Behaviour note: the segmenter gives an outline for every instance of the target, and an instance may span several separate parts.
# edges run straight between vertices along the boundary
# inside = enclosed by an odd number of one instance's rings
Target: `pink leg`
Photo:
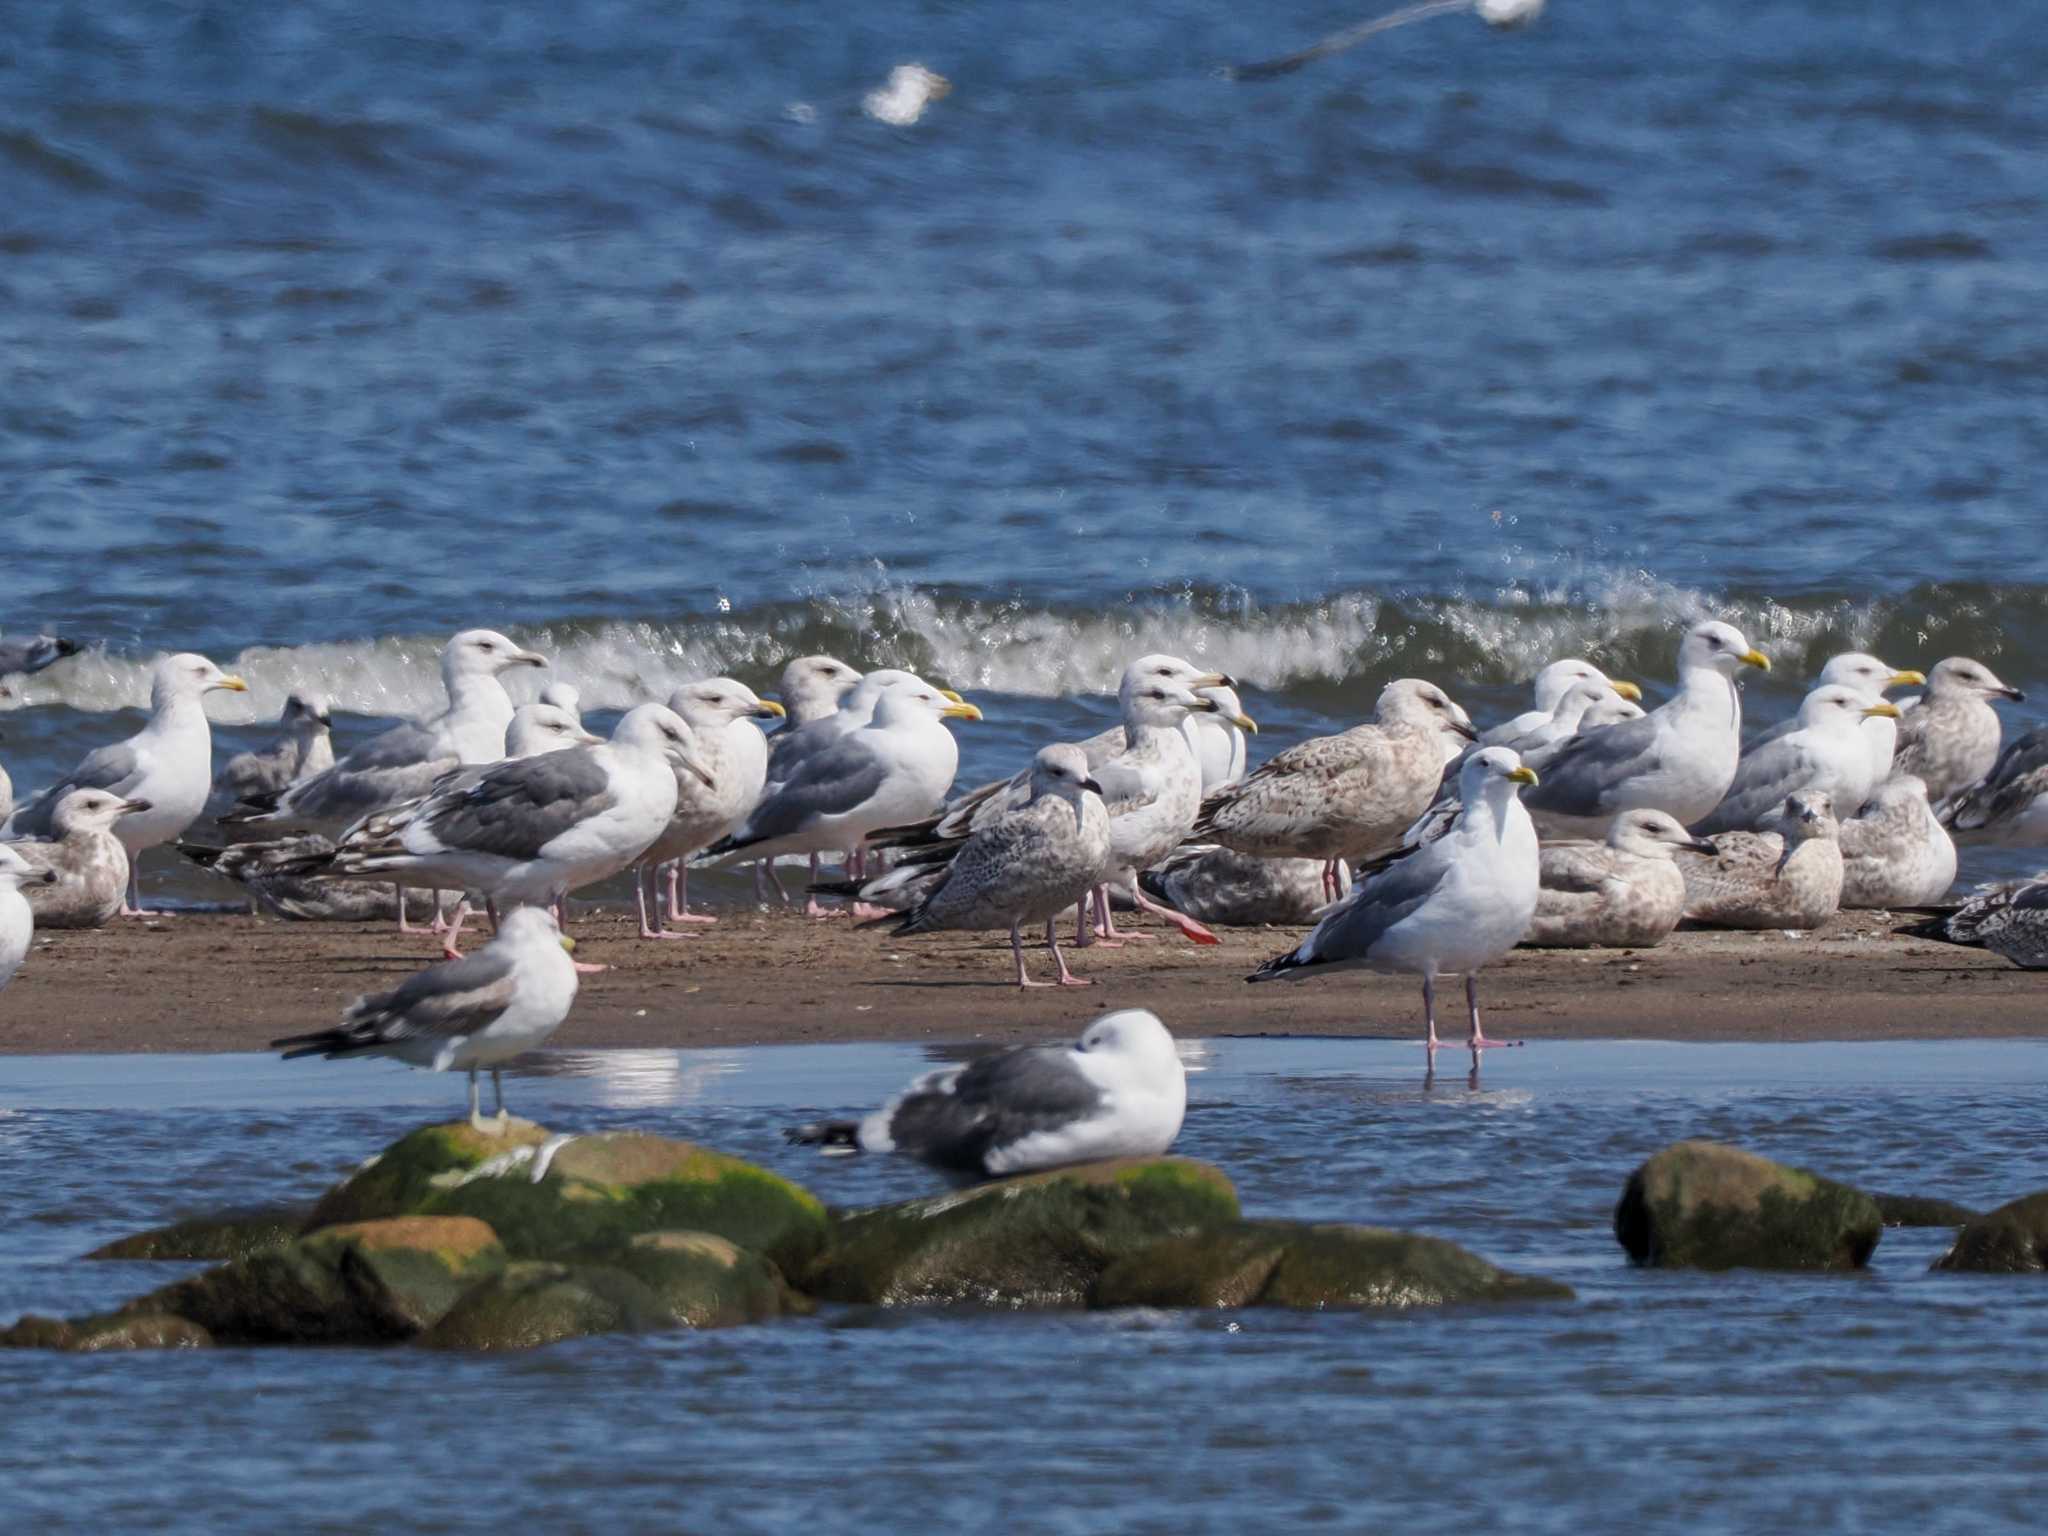
[[[1093,985],[1091,981],[1072,975],[1058,946],[1055,920],[1048,918],[1046,925],[1046,940],[1058,968],[1058,985],[1072,987]]]
[[[1034,981],[1029,977],[1024,962],[1020,926],[1014,922],[1010,927],[1010,937],[1016,969],[1016,985],[1021,989],[1043,988],[1056,985],[1053,983]]]
[[[144,909],[141,905],[139,886],[139,870],[135,859],[131,859],[129,890],[128,900],[121,910],[120,915],[134,917],[163,917],[175,915],[167,912],[155,912]]]
[[[1165,918],[1179,928],[1185,937],[1197,945],[1220,945],[1220,939],[1203,924],[1147,896],[1141,887],[1134,887],[1136,903],[1140,908]]]
[[[640,926],[639,935],[642,939],[686,938],[684,933],[664,929],[661,925],[661,911],[658,897],[652,904],[654,917],[650,923],[649,889],[658,878],[658,871],[644,866],[635,869],[634,878]]]
[[[1427,1032],[1425,1046],[1430,1055],[1432,1072],[1435,1053],[1439,1047],[1434,1010],[1434,978],[1432,974],[1425,973],[1423,982]]]
[[[1522,1045],[1520,1041],[1497,1041],[1485,1036],[1482,1029],[1476,995],[1476,976],[1468,973],[1466,980],[1466,994],[1468,1005],[1470,1031],[1467,1044],[1474,1054],[1476,1064],[1478,1051],[1488,1048],[1507,1048]]]
[[[462,957],[458,945],[460,933],[467,919],[470,910],[466,898],[458,904],[453,918],[446,932],[442,937],[443,953],[447,959],[456,959]]]
[[[816,919],[835,918],[846,914],[841,910],[828,908],[821,905],[814,893],[808,897],[804,911],[806,916]],[[809,859],[809,873],[810,881],[813,885],[818,881],[820,870],[820,857],[814,852]]]
[[[679,859],[672,862],[669,869],[669,919],[673,922],[697,924],[713,924],[719,920],[714,916],[703,914],[694,914],[689,911],[687,895],[687,870],[684,860]]]
[[[1097,942],[1109,947],[1120,947],[1129,942],[1150,942],[1155,936],[1134,930],[1120,930],[1114,925],[1109,888],[1106,883],[1096,888],[1095,900],[1098,934]]]
[[[409,922],[407,912],[406,889],[401,880],[393,886],[397,904],[397,925],[399,933],[409,935],[421,931]]]

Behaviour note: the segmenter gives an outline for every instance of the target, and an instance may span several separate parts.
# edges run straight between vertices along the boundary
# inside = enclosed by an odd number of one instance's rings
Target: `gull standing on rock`
[[[1719,807],[1694,825],[1702,833],[1755,830],[1793,793],[1817,790],[1851,815],[1861,807],[1877,784],[1872,775],[1875,758],[1861,727],[1868,721],[1881,719],[1896,724],[1900,714],[1895,705],[1851,687],[1827,684],[1812,690],[1801,704],[1798,729],[1756,746],[1741,758],[1734,778]]]
[[[239,753],[230,758],[215,777],[213,787],[215,797],[231,804],[262,795],[278,795],[299,780],[324,772],[334,765],[330,709],[325,697],[296,689],[287,697],[279,721],[280,733],[274,742],[261,750]]]
[[[510,913],[497,937],[470,956],[435,965],[418,973],[390,992],[358,997],[344,1012],[339,1027],[270,1042],[288,1060],[308,1056],[338,1059],[387,1056],[432,1071],[464,1070],[468,1075],[469,1124],[481,1134],[502,1134],[508,1125],[500,1075],[503,1064],[548,1040],[566,1017],[578,989],[577,967],[570,958],[575,943],[560,933],[550,913],[539,907],[522,907]],[[496,1104],[495,1120],[486,1120],[480,1112],[478,1070],[490,1070]]]
[[[1695,922],[1725,928],[1809,930],[1820,926],[1839,909],[1844,870],[1838,825],[1829,796],[1816,790],[1794,794],[1764,824],[1764,830],[1727,832],[1714,837],[1714,855],[1682,854],[1680,865],[1687,887],[1685,918]]]
[[[1989,772],[1979,781],[1951,799],[1941,812],[1942,822],[1962,841],[2016,847],[2048,846],[2048,728],[2036,728],[2005,747]]]
[[[1540,786],[1527,796],[1529,811],[1545,836],[1603,837],[1613,817],[1630,808],[1660,809],[1687,826],[1715,810],[1735,777],[1741,749],[1741,705],[1733,677],[1744,665],[1768,669],[1770,661],[1730,625],[1711,620],[1694,626],[1679,645],[1679,688],[1675,696],[1643,717],[1575,736],[1547,756]]]
[[[1893,688],[1924,684],[1927,678],[1918,671],[1896,669],[1866,653],[1843,653],[1829,659],[1816,681],[1815,688],[1833,685],[1851,688],[1875,703]],[[1875,715],[1864,720],[1860,729],[1871,756],[1870,782],[1873,788],[1891,776],[1899,729],[1899,717]],[[1796,714],[1754,737],[1747,750],[1751,752],[1804,727]]]
[[[21,889],[26,885],[53,883],[56,876],[50,871],[34,869],[9,845],[0,842],[0,988],[4,988],[22,964],[32,943],[34,923],[32,910]]]
[[[48,840],[28,839],[7,844],[33,869],[51,872],[51,882],[25,887],[25,893],[36,915],[37,926],[46,929],[100,928],[122,912],[130,876],[130,856],[114,830],[122,819],[152,809],[146,800],[126,798],[102,789],[71,790],[58,802],[52,817],[54,837]]]
[[[1633,682],[1613,680],[1585,659],[1569,658],[1550,663],[1538,674],[1532,685],[1535,707],[1480,734],[1478,741],[1481,746],[1502,745],[1521,753],[1529,746],[1546,744],[1569,734],[1589,703],[1608,695],[1631,701],[1641,700],[1641,689]],[[1569,699],[1576,704],[1571,721],[1559,731],[1557,715]]]
[[[1474,752],[1460,771],[1460,807],[1454,819],[1431,841],[1402,850],[1357,877],[1350,895],[1332,907],[1298,948],[1268,962],[1247,979],[1255,982],[1355,969],[1422,976],[1428,1050],[1439,1048],[1433,1002],[1437,976],[1464,974],[1469,1017],[1468,1047],[1474,1052],[1500,1043],[1484,1037],[1477,1004],[1476,972],[1514,947],[1527,933],[1539,898],[1539,847],[1535,829],[1519,798],[1521,789],[1537,780],[1510,749],[1495,747]]]
[[[14,838],[51,832],[54,808],[66,793],[82,788],[103,789],[122,798],[148,801],[150,809],[122,817],[116,831],[130,857],[130,901],[122,915],[142,915],[136,857],[144,850],[179,837],[204,807],[211,781],[211,733],[201,700],[211,690],[248,691],[242,678],[227,675],[203,655],[180,653],[159,659],[152,675],[152,717],[142,731],[122,743],[103,747],[87,755],[69,775],[12,814],[0,831],[0,837]]]
[[[1927,691],[1899,723],[1895,770],[1922,778],[1931,801],[1938,804],[1981,780],[1993,767],[1999,755],[2002,725],[1990,699],[2025,700],[2022,691],[2005,684],[1980,661],[1950,656],[1929,671]]]
[[[1542,844],[1540,858],[1541,893],[1525,944],[1536,947],[1573,948],[1584,947],[1643,948],[1656,946],[1676,928],[1685,908],[1686,882],[1673,857],[1680,849],[1711,855],[1719,851],[1713,842],[1700,839],[1663,811],[1640,809],[1617,815],[1603,843],[1564,841]]]
[[[1844,878],[1840,904],[1844,909],[1876,909],[1925,906],[1941,900],[1954,883],[1958,865],[1955,844],[1930,807],[1924,782],[1911,775],[1898,775],[1883,784],[1856,815],[1840,822],[1839,837],[1844,864]]]

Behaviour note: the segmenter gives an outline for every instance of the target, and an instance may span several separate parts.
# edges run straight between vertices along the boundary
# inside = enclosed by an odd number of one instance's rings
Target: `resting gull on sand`
[[[2001,720],[1989,701],[1994,698],[2023,701],[2023,692],[2002,682],[1985,664],[1965,657],[1949,657],[1929,670],[1927,691],[1900,721],[1894,762],[1895,770],[1922,778],[1932,801],[1938,804],[1984,778],[1998,759],[2002,732]]]
[[[255,797],[278,795],[297,781],[326,771],[334,765],[330,708],[325,697],[296,689],[287,698],[279,718],[279,735],[270,745],[258,750],[239,753],[230,758],[213,779],[214,796],[229,805]]]
[[[923,1075],[881,1109],[860,1121],[818,1122],[790,1129],[790,1141],[866,1152],[901,1152],[953,1172],[994,1177],[1116,1157],[1150,1157],[1166,1153],[1178,1135],[1186,1109],[1186,1078],[1171,1034],[1153,1012],[1134,1008],[1108,1014],[1091,1023],[1074,1046],[1021,1046]]]
[[[1815,688],[1833,685],[1854,689],[1873,703],[1895,688],[1923,684],[1927,680],[1919,671],[1895,669],[1868,653],[1843,653],[1830,658],[1815,681]],[[1871,756],[1871,786],[1881,785],[1891,774],[1899,727],[1899,717],[1879,715],[1864,719],[1860,729]],[[1797,713],[1755,736],[1745,750],[1750,753],[1803,727]]]
[[[1633,948],[1654,947],[1673,931],[1684,913],[1686,882],[1673,857],[1680,848],[1711,855],[1716,844],[1696,837],[1665,812],[1640,808],[1617,815],[1602,843],[1563,841],[1542,844],[1540,856],[1541,893],[1525,944],[1537,947],[1569,948],[1590,947]]]
[[[177,850],[198,865],[243,887],[249,894],[252,910],[295,921],[351,922],[390,921],[399,914],[397,888],[302,872],[321,863],[336,850],[334,840],[316,832],[219,846],[180,841]],[[431,904],[435,893],[421,887],[406,892],[413,901]]]
[[[1714,810],[1734,779],[1740,754],[1741,706],[1733,675],[1744,666],[1769,667],[1769,661],[1730,625],[1710,620],[1693,626],[1681,642],[1678,661],[1679,687],[1675,696],[1643,717],[1576,735],[1547,756],[1540,785],[1527,796],[1529,811],[1545,836],[1603,837],[1613,817],[1628,809],[1659,808],[1687,826]]]
[[[1632,682],[1614,680],[1584,659],[1569,658],[1549,663],[1532,683],[1535,707],[1479,734],[1478,741],[1482,746],[1502,745],[1523,754],[1531,746],[1543,745],[1569,734],[1580,714],[1592,702],[1608,695],[1635,702],[1641,698],[1641,689]],[[1573,705],[1570,722],[1560,722],[1556,717],[1569,700]]]
[[[1810,929],[1820,926],[1839,909],[1844,869],[1837,822],[1829,796],[1819,791],[1796,793],[1755,831],[1732,831],[1714,836],[1715,855],[1681,854],[1680,865],[1687,886],[1685,919],[1710,926],[1749,929]]]
[[[33,914],[21,887],[34,883],[51,884],[55,877],[51,871],[36,871],[9,845],[0,842],[0,988],[4,988],[24,961],[33,939]]]
[[[1987,843],[2013,847],[2048,846],[2048,728],[2036,728],[2004,747],[1990,771],[1980,780],[1955,796],[1942,808],[1941,819],[1957,838],[1968,843]]]
[[[1840,905],[1848,910],[1924,906],[1943,900],[1954,882],[1958,865],[1955,844],[1930,807],[1923,781],[1911,775],[1899,775],[1882,784],[1856,815],[1840,822],[1839,838],[1845,867]]]
[[[1873,751],[1861,728],[1866,721],[1881,719],[1896,723],[1899,713],[1893,704],[1852,687],[1826,684],[1811,691],[1801,704],[1798,729],[1755,746],[1742,756],[1727,794],[1711,813],[1693,825],[1702,833],[1755,830],[1793,793],[1818,790],[1849,815],[1859,809],[1875,787]]]
[[[121,819],[150,810],[149,802],[95,789],[70,790],[58,803],[52,815],[54,837],[47,839],[25,839],[8,844],[34,869],[51,871],[52,882],[27,887],[25,892],[36,915],[37,926],[44,929],[100,928],[122,912],[130,876],[130,858],[115,830]]]
[[[1478,1013],[1476,971],[1511,950],[1527,933],[1539,896],[1539,852],[1536,832],[1520,801],[1520,790],[1537,779],[1508,748],[1483,748],[1468,758],[1460,774],[1460,807],[1454,819],[1427,843],[1405,848],[1356,875],[1351,894],[1333,906],[1297,949],[1269,961],[1247,980],[1293,979],[1351,969],[1418,975],[1423,979],[1427,1048],[1438,1049],[1434,1004],[1435,979],[1440,975],[1465,974],[1469,1021],[1468,1047],[1474,1052],[1500,1043],[1485,1038]]]
[[[180,652],[160,659],[153,670],[151,719],[136,736],[90,753],[65,778],[13,812],[0,830],[0,837],[12,838],[49,833],[54,806],[72,789],[103,789],[122,798],[149,801],[150,809],[122,817],[116,832],[130,856],[130,901],[123,914],[141,916],[139,881],[133,862],[143,850],[178,838],[203,809],[211,783],[211,734],[202,701],[205,694],[215,690],[246,691],[244,680],[225,674],[205,656]]]
[[[345,1010],[338,1027],[270,1042],[288,1060],[308,1056],[325,1058],[388,1057],[434,1071],[462,1070],[468,1073],[469,1124],[481,1134],[502,1134],[508,1124],[500,1074],[503,1064],[549,1039],[566,1017],[579,987],[571,940],[563,936],[545,908],[523,907],[508,914],[498,935],[472,955],[428,967],[389,992],[359,997]],[[489,1069],[496,1101],[496,1119],[486,1121],[480,1110],[478,1072]]]
[[[1958,907],[1897,930],[1901,933],[1966,947],[1987,948],[2026,970],[2048,970],[2048,878],[2038,877],[1980,888]]]
[[[1139,873],[1140,887],[1157,900],[1206,925],[1243,926],[1303,924],[1313,922],[1330,899],[1324,862],[1316,859],[1259,857],[1212,845],[1185,845],[1160,863]],[[1348,873],[1340,866],[1340,895],[1350,887]]]

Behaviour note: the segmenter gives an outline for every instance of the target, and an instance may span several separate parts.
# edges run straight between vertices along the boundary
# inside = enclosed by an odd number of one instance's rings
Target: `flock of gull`
[[[585,728],[575,688],[556,681],[516,708],[502,677],[548,659],[487,628],[456,633],[440,653],[446,707],[335,754],[327,702],[301,692],[288,699],[274,743],[214,767],[204,696],[247,686],[201,655],[172,654],[155,663],[148,723],[18,804],[0,773],[0,983],[22,963],[33,927],[93,926],[141,909],[136,856],[165,843],[245,888],[255,907],[292,919],[428,921],[449,957],[391,992],[357,1000],[336,1029],[279,1042],[294,1054],[377,1055],[468,1073],[475,1116],[478,1075],[546,1038],[568,1013],[581,969],[562,927],[570,894],[631,871],[643,939],[672,939],[709,916],[688,909],[688,869],[752,863],[759,892],[784,889],[777,860],[808,859],[807,913],[855,916],[905,935],[944,930],[1008,931],[1018,986],[1079,986],[1060,944],[1115,946],[1146,935],[1116,926],[1120,907],[1157,914],[1197,944],[1217,942],[1209,924],[1313,923],[1307,938],[1248,978],[1259,983],[1356,968],[1418,976],[1432,1049],[1439,978],[1465,978],[1468,1047],[1485,1049],[1475,975],[1512,947],[1654,945],[1683,921],[1736,928],[1811,929],[1841,907],[1936,909],[1955,882],[1956,839],[2048,844],[2048,731],[2004,744],[1994,700],[2020,697],[1981,662],[1954,656],[1921,675],[1857,653],[1831,659],[1793,718],[1744,742],[1739,673],[1770,664],[1733,626],[1708,620],[1685,632],[1670,697],[1646,711],[1638,687],[1571,658],[1536,677],[1532,710],[1482,732],[1441,686],[1407,677],[1384,687],[1370,722],[1301,743],[1252,768],[1247,749],[1257,730],[1228,676],[1171,654],[1138,657],[1119,681],[1120,724],[1084,742],[1047,744],[1014,776],[953,794],[959,755],[950,724],[981,719],[976,706],[906,670],[859,671],[830,656],[793,659],[773,700],[730,678],[708,678],[627,710],[606,738]],[[2004,886],[1931,913],[1921,932],[2048,964],[2048,882]],[[60,663],[76,647],[41,637],[0,645],[0,668],[17,675]],[[496,937],[465,958],[457,944],[475,905],[489,911]],[[1029,975],[1025,931],[1042,932],[1054,979]],[[238,841],[186,841],[203,815]]]

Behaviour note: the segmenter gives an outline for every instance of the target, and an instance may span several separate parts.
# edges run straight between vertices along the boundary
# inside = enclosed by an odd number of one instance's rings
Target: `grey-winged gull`
[[[1940,812],[1943,822],[1962,842],[2033,848],[2048,844],[2048,728],[2038,728],[2019,737],[2003,749],[1988,774],[1950,799]]]
[[[1616,693],[1612,684],[1603,679],[1575,681],[1557,701],[1550,713],[1539,715],[1532,712],[1480,735],[1481,745],[1505,745],[1524,757],[1552,746],[1578,733],[1588,712],[1605,699],[1633,702]]]
[[[1398,10],[1343,28],[1294,53],[1249,64],[1225,67],[1221,72],[1224,78],[1244,82],[1266,81],[1292,73],[1313,62],[1347,51],[1376,35],[1442,14],[1471,12],[1495,31],[1512,30],[1532,23],[1544,10],[1548,0],[1419,0]]]
[[[1054,917],[1085,897],[1111,859],[1111,822],[1083,750],[1075,744],[1054,744],[1037,752],[1031,771],[1031,797],[1023,806],[1006,810],[956,842],[939,842],[907,851],[895,869],[864,886],[850,881],[843,893],[878,902],[900,889],[915,900],[891,931],[896,936],[937,931],[1009,930],[1019,988],[1056,984],[1031,981],[1024,965],[1021,929],[1043,921],[1058,975],[1057,985],[1088,985],[1071,974],[1057,944]]]
[[[1550,662],[1531,683],[1535,707],[1479,734],[1479,745],[1502,745],[1521,753],[1569,734],[1587,705],[1603,696],[1612,695],[1634,702],[1641,699],[1641,689],[1632,682],[1612,679],[1591,663],[1577,657]],[[1570,722],[1561,729],[1557,714],[1569,698],[1574,704]]]
[[[1843,880],[1843,862],[1837,823],[1829,797],[1819,791],[1797,792],[1764,823],[1764,830],[1727,832],[1714,836],[1715,855],[1680,854],[1680,867],[1687,884],[1685,919],[1710,926],[1752,929],[1810,929],[1820,926],[1839,909]]]
[[[1682,916],[1686,895],[1685,880],[1673,858],[1679,848],[1712,855],[1717,845],[1697,837],[1664,812],[1642,808],[1617,815],[1603,843],[1564,841],[1542,844],[1540,856],[1541,893],[1525,943],[1537,947],[1570,948],[1590,947],[1639,948],[1656,946],[1673,931]]]
[[[1815,681],[1815,688],[1836,685],[1854,689],[1873,702],[1895,688],[1926,683],[1925,675],[1913,669],[1896,669],[1868,653],[1842,653],[1830,658]],[[1899,725],[1899,717],[1879,715],[1865,719],[1860,729],[1871,756],[1871,786],[1880,785],[1891,775]],[[1745,750],[1751,752],[1802,727],[1798,712],[1754,737]]]
[[[1745,666],[1769,667],[1769,662],[1732,626],[1713,620],[1692,626],[1679,645],[1677,694],[1643,717],[1575,735],[1548,755],[1541,772],[1543,782],[1526,797],[1530,813],[1545,836],[1602,837],[1615,814],[1638,808],[1660,809],[1688,826],[1717,807],[1735,776],[1741,748],[1741,706],[1733,675]]]
[[[1980,888],[1959,906],[1920,923],[1904,926],[1898,932],[1962,946],[1987,948],[2026,970],[2048,970],[2048,877],[2039,876]]]
[[[68,792],[81,788],[103,789],[122,798],[148,801],[151,809],[122,817],[116,830],[131,860],[129,915],[142,915],[136,860],[141,851],[178,838],[203,809],[211,782],[211,733],[202,702],[205,693],[218,690],[247,691],[243,679],[226,674],[205,656],[180,652],[158,660],[152,672],[152,717],[141,731],[122,742],[100,748],[87,755],[70,774],[12,813],[0,831],[0,837],[12,838],[49,833],[55,804]]]
[[[862,673],[830,655],[810,655],[792,659],[784,667],[779,678],[777,696],[787,712],[788,731],[829,716],[837,710],[843,697],[861,681]]]
[[[25,885],[54,883],[53,872],[35,870],[8,844],[0,843],[0,988],[4,988],[24,961],[33,940],[33,913],[21,890]]]
[[[1798,729],[1753,747],[1741,757],[1733,781],[1718,807],[1693,825],[1702,833],[1755,830],[1790,795],[1809,790],[1823,793],[1846,814],[1855,814],[1875,787],[1873,753],[1861,727],[1873,718],[1896,722],[1900,712],[1889,702],[1852,687],[1830,684],[1815,688],[1802,700]]]
[[[687,911],[686,858],[733,830],[758,800],[765,782],[769,746],[755,720],[782,718],[786,712],[779,702],[761,700],[750,688],[732,678],[716,677],[687,684],[671,693],[668,706],[692,726],[697,754],[714,781],[708,788],[687,772],[677,772],[677,804],[667,829],[647,851],[635,876],[642,938],[675,936],[665,925],[656,881],[664,864],[668,871],[666,923],[711,923],[716,918]]]
[[[1574,732],[1547,745],[1533,749],[1524,756],[1524,762],[1541,776],[1547,763],[1561,752],[1575,739],[1614,724],[1646,718],[1646,712],[1640,705],[1616,695],[1611,694],[1590,704],[1579,718]]]
[[[888,1105],[859,1121],[819,1122],[793,1128],[787,1134],[793,1142],[873,1152],[901,1152],[952,1172],[995,1177],[1108,1158],[1157,1156],[1169,1150],[1179,1132],[1186,1109],[1186,1077],[1172,1036],[1155,1014],[1132,1008],[1105,1015],[1091,1023],[1074,1046],[1018,1046],[920,1076]]]
[[[1982,663],[1966,657],[1949,657],[1929,670],[1927,691],[1899,723],[1895,770],[1922,778],[1931,801],[1938,804],[1983,779],[1998,759],[2002,731],[2001,720],[1989,701],[1995,697],[2021,702],[2025,694],[2003,682]]]
[[[277,795],[301,779],[325,772],[334,765],[330,708],[324,696],[297,689],[288,695],[280,715],[278,736],[266,747],[233,755],[216,774],[213,785],[214,798],[229,805],[258,796]]]
[[[1924,782],[1911,775],[1897,775],[1879,787],[1855,816],[1839,821],[1839,839],[1845,868],[1840,905],[1850,910],[1924,906],[1942,900],[1954,882],[1958,865],[1955,844],[1930,807]]]
[[[336,1028],[272,1041],[287,1060],[309,1056],[337,1059],[382,1056],[434,1071],[467,1071],[470,1125],[483,1134],[500,1134],[507,1126],[500,1073],[504,1063],[546,1041],[566,1018],[578,988],[577,970],[569,955],[574,946],[543,907],[522,907],[508,914],[498,936],[469,956],[428,967],[389,992],[359,997],[348,1006]],[[478,1070],[490,1070],[496,1104],[495,1121],[482,1117],[478,1089]]]
[[[1246,713],[1235,689],[1227,685],[1204,685],[1191,689],[1199,696],[1213,700],[1217,710],[1190,714],[1181,727],[1194,753],[1201,776],[1201,787],[1204,794],[1242,778],[1247,770],[1248,735],[1258,734],[1257,724]]]
[[[1324,861],[1298,858],[1265,858],[1211,845],[1193,844],[1182,847],[1138,876],[1142,889],[1166,905],[1206,925],[1239,926],[1310,924],[1330,899]],[[1340,867],[1340,896],[1349,886],[1348,874]]]
[[[1446,741],[1470,742],[1474,734],[1468,716],[1436,685],[1417,679],[1399,679],[1386,685],[1377,699],[1375,720],[1335,735],[1312,738],[1276,755],[1238,782],[1205,797],[1189,837],[1254,855],[1323,859],[1327,891],[1333,898],[1337,889],[1336,861],[1369,859],[1398,846],[1404,830],[1429,806],[1443,778]]]
[[[1464,974],[1469,1018],[1468,1046],[1474,1053],[1498,1043],[1484,1036],[1477,1005],[1476,973],[1524,938],[1536,908],[1539,891],[1539,848],[1535,828],[1520,802],[1520,791],[1537,780],[1509,748],[1484,748],[1469,757],[1460,772],[1460,807],[1454,819],[1428,842],[1404,849],[1355,875],[1352,893],[1333,906],[1296,949],[1267,962],[1249,980],[1293,979],[1351,969],[1418,975],[1423,979],[1427,1046],[1433,1055],[1438,1046],[1434,1008],[1435,979],[1440,975]]]
[[[71,640],[47,633],[29,635],[0,636],[0,700],[12,696],[11,679],[36,674],[64,658],[77,654],[81,648]]]
[[[130,858],[115,830],[121,819],[150,810],[149,803],[96,788],[69,791],[58,803],[52,815],[52,838],[26,839],[8,844],[34,869],[51,871],[52,881],[25,888],[39,928],[48,929],[99,928],[121,913],[130,878]]]

